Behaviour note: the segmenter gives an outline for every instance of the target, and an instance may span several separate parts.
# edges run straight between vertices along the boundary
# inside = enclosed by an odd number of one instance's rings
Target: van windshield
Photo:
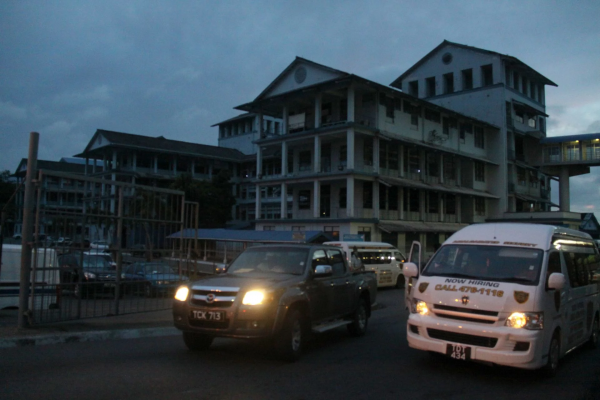
[[[536,285],[539,280],[543,257],[543,251],[538,249],[531,249],[501,246],[465,245],[446,245],[441,248],[429,262],[422,274],[426,276],[437,276],[471,278],[477,279],[518,283],[528,285]]]

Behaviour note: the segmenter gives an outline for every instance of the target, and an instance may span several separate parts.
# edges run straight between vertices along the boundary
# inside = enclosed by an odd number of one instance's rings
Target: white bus
[[[356,248],[359,257],[365,270],[376,272],[378,287],[388,287],[393,286],[400,288],[404,286],[404,278],[402,274],[402,265],[405,260],[404,255],[396,248],[390,244],[381,242],[343,241],[324,242],[325,245],[331,245],[341,247],[343,250],[347,259],[348,265],[352,264],[351,256],[354,248]]]
[[[423,269],[419,272],[420,248],[418,241],[413,243],[409,260],[404,266],[404,273],[411,281],[406,290],[406,298],[410,313],[407,323],[407,338],[410,347],[431,352],[440,353],[459,360],[472,360],[527,369],[543,368],[550,376],[555,375],[560,358],[578,346],[588,343],[593,348],[597,346],[600,327],[599,295],[600,275],[600,255],[590,236],[579,231],[546,225],[507,223],[469,225],[448,238]]]
[[[37,265],[33,290],[36,301],[33,307],[36,309],[47,309],[57,307],[56,290],[59,283],[58,265],[56,253],[54,249],[40,249],[32,251],[32,263],[37,254]],[[21,257],[22,248],[21,245],[16,245],[4,244],[2,247],[2,263],[0,267],[0,309],[13,308],[19,308]]]

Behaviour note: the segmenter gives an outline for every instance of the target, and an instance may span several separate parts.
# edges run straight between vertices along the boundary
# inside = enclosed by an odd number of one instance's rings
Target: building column
[[[438,219],[440,222],[444,222],[444,217],[445,213],[444,206],[445,204],[443,200],[444,196],[444,194],[440,193],[438,195],[438,205],[439,215]]]
[[[349,176],[348,178],[347,176],[346,197],[346,213],[348,217],[353,217],[355,216],[354,207],[354,191],[355,181],[353,176]]]
[[[456,183],[458,187],[462,186],[462,165],[460,157],[455,157],[455,163],[454,163],[456,167]]]
[[[568,166],[563,166],[560,168],[559,179],[559,205],[560,211],[566,212],[570,212],[570,189],[569,174],[569,170]]]
[[[379,185],[378,181],[374,181],[373,184],[373,191],[372,195],[373,199],[372,198],[373,204],[373,218],[379,219],[380,215],[380,196]]]
[[[439,162],[439,180],[442,185],[444,182],[444,157],[443,153],[440,153]]]
[[[94,156],[93,160],[92,173],[95,174],[96,172],[96,168],[97,160]]]
[[[255,214],[255,219],[257,220],[261,219],[261,189],[259,185],[257,183],[256,188],[256,193],[255,210],[256,216]]]
[[[154,165],[153,167],[155,175],[157,172],[158,174],[158,157],[156,156],[154,156],[153,165]]]
[[[348,86],[348,91],[347,96],[348,94],[347,103],[347,119],[350,123],[355,121],[355,90],[353,85]]]
[[[289,122],[289,111],[287,106],[284,106],[283,108],[282,123],[283,124],[282,129],[282,134],[284,135],[289,133],[289,126],[288,128]]]
[[[85,161],[85,168],[84,175],[89,175],[88,173],[89,157],[86,156]]]
[[[257,157],[256,159],[257,177],[262,177],[262,148],[259,146],[258,145],[256,156]]]
[[[355,166],[355,153],[354,149],[355,145],[355,133],[353,128],[349,128],[347,132],[347,167],[346,165],[347,170],[354,170]]]
[[[405,148],[404,145],[400,145],[399,148],[399,177],[405,177],[404,160],[404,152]]]
[[[177,174],[177,159],[175,156],[173,159],[173,166],[172,164],[173,169],[172,171],[174,176],[178,175]]]
[[[110,195],[111,193],[110,207],[110,211],[113,215],[114,214],[116,209],[116,185],[112,184],[114,185],[111,185],[111,190]],[[111,179],[114,183],[116,180],[116,173],[114,172],[116,168],[117,164],[117,152],[113,151],[111,170],[113,171],[111,175]]]
[[[321,93],[317,93],[315,97],[315,116],[314,125],[315,129],[319,128],[321,125],[322,105],[322,95]]]
[[[427,158],[427,154],[425,150],[423,149],[419,149],[419,175],[422,181],[425,181],[425,177],[427,176],[426,172],[426,168],[427,162],[426,164]]]
[[[380,138],[378,137],[374,137],[373,140],[373,163],[374,173],[379,173],[380,171]]]
[[[283,177],[287,176],[288,172],[288,161],[287,156],[288,158],[288,153],[287,142],[283,140],[281,150],[281,173]]]
[[[399,216],[399,220],[403,220],[405,219],[404,202],[404,193],[405,189],[404,187],[400,187],[398,193],[399,204],[398,206]]]
[[[422,190],[418,190],[419,202],[419,210],[420,220],[425,221],[426,219],[426,214],[427,210],[426,205],[427,204],[426,199],[426,191]]]
[[[320,218],[320,182],[318,181],[314,181],[313,186],[313,217],[316,218]]]
[[[321,144],[320,136],[315,136],[314,139],[314,153],[313,172],[318,173],[320,172],[321,150],[320,152],[321,148],[320,144]]]
[[[281,212],[280,210],[281,215],[281,219],[287,219],[287,184],[282,182],[281,187]]]
[[[135,171],[137,170],[137,152],[133,152],[132,161],[132,170]]]
[[[262,113],[258,113],[257,118],[258,129],[257,129],[259,133],[259,137],[263,138],[263,133],[264,117]]]
[[[456,194],[455,203],[456,221],[457,223],[461,223],[462,221],[462,217],[461,213],[462,209],[462,201],[461,196],[457,195]]]

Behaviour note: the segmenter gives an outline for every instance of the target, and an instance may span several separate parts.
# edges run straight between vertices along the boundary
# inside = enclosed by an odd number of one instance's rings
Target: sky
[[[484,1],[420,0],[246,1],[175,1],[139,0],[57,1],[1,0],[0,5],[0,170],[15,170],[20,160],[27,157],[29,132],[40,132],[39,159],[55,160],[81,153],[97,129],[103,129],[213,145],[217,145],[217,129],[210,126],[241,113],[233,107],[252,101],[298,56],[387,85],[443,41],[447,40],[514,56],[559,85],[546,87],[547,136],[600,133],[600,0],[559,1],[553,0]],[[600,166],[587,175],[571,178],[571,211],[594,212],[600,220]],[[552,185],[552,200],[558,204],[558,186]]]

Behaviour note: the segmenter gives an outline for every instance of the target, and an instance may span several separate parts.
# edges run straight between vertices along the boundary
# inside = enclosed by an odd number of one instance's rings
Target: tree
[[[186,201],[197,202],[199,205],[199,226],[203,228],[215,228],[225,226],[226,222],[231,220],[231,211],[236,202],[235,198],[232,193],[232,187],[228,170],[223,170],[213,177],[212,181],[202,181],[194,180],[190,174],[181,175],[170,185],[171,189],[180,190],[185,192]]]

